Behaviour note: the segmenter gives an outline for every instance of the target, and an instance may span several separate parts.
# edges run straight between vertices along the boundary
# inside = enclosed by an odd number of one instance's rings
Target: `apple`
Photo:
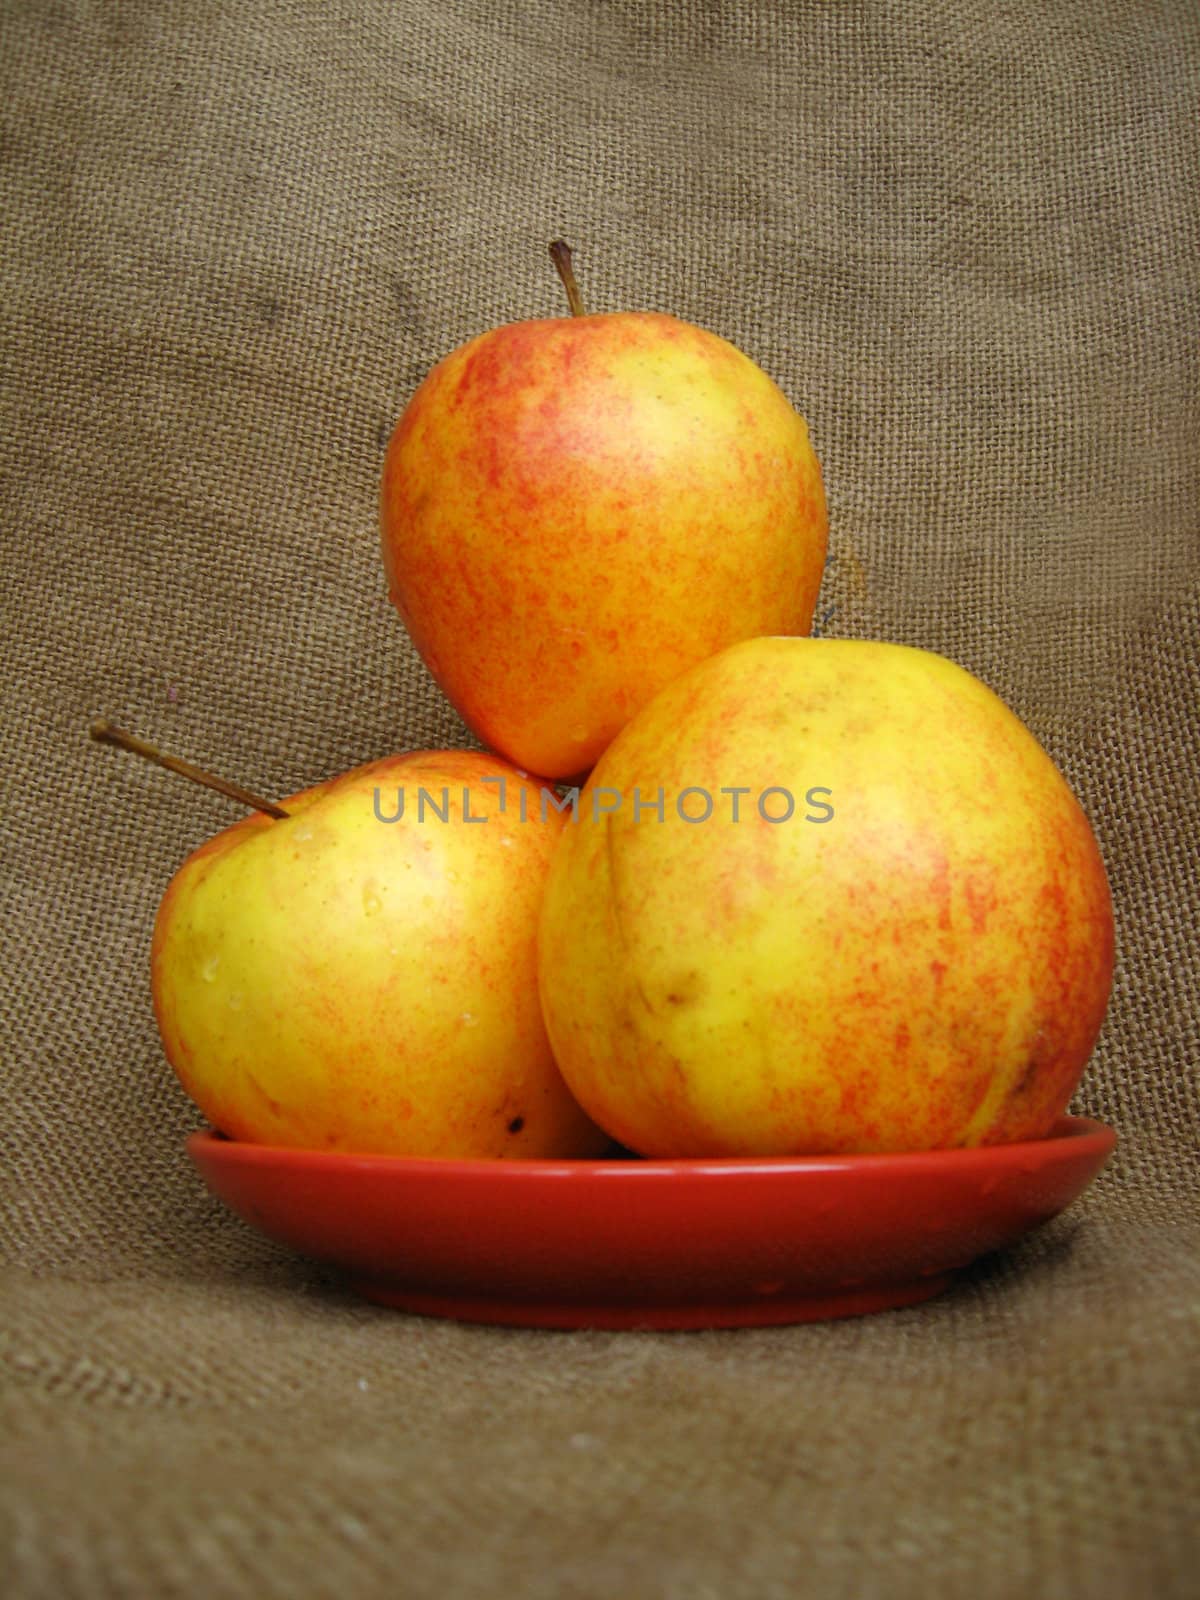
[[[596,1154],[608,1143],[574,1102],[555,1066],[541,1019],[536,988],[536,925],[547,868],[564,822],[533,781],[490,756],[464,752],[411,753],[374,762],[291,797],[278,818],[254,813],[211,839],[192,854],[172,880],[157,914],[152,943],[152,994],[165,1052],[185,1088],[214,1126],[235,1139],[302,1148],[439,1157],[555,1157]]]
[[[381,496],[382,551],[391,597],[432,674],[479,738],[521,766],[555,779],[585,773],[626,721],[672,677],[734,642],[764,633],[808,632],[827,550],[827,515],[820,471],[804,421],[773,381],[749,358],[716,334],[663,314],[630,312],[517,322],[482,333],[438,364],[415,392],[386,449]],[[579,313],[578,291],[560,252],[558,262]]]
[[[595,767],[551,868],[540,926],[540,988],[548,1031],[562,1072],[581,1104],[613,1137],[646,1156],[680,1157],[914,1150],[1038,1139],[1067,1107],[1104,1017],[1113,969],[1113,918],[1105,870],[1088,820],[1046,752],[1000,699],[964,669],[933,653],[886,643],[764,637],[734,646],[675,680],[632,720]]]

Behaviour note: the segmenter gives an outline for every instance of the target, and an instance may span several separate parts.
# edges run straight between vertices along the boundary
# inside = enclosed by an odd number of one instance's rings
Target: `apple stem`
[[[92,722],[89,732],[95,741],[111,744],[142,757],[198,784],[213,790],[250,808],[258,810],[276,819],[284,819],[290,814],[277,805],[228,780],[224,779],[181,759],[162,752],[153,745],[114,725],[106,719],[100,718]]]
[[[557,240],[549,246],[550,253],[567,295],[571,316],[582,316],[586,314],[583,300],[572,268],[572,253],[568,244],[562,240]]]

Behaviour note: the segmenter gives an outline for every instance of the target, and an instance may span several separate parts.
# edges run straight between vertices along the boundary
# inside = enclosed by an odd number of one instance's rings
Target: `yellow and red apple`
[[[1067,784],[1031,733],[992,691],[954,663],[928,652],[884,643],[763,638],[730,648],[673,681],[616,738],[594,770],[551,868],[541,922],[540,985],[548,1031],[565,1079],[592,1118],[623,1143],[648,1156],[770,1155],[928,1149],[1040,1138],[1065,1109],[1099,1033],[1113,973],[1113,921],[1108,886],[1094,834]]]
[[[175,874],[159,909],[152,942],[152,996],[167,1057],[186,1089],[215,1127],[237,1139],[301,1148],[443,1157],[556,1157],[597,1153],[607,1143],[573,1101],[554,1063],[541,1019],[536,988],[536,926],[545,878],[563,822],[533,781],[490,756],[463,752],[414,753],[374,762],[290,798],[279,820],[255,812],[202,845]]]
[[[424,660],[454,706],[483,741],[523,767],[557,779],[585,773],[628,719],[673,677],[726,646],[758,634],[808,632],[827,550],[827,517],[821,475],[804,420],[763,370],[723,338],[668,315],[622,313],[527,321],[499,327],[474,339],[437,365],[413,396],[387,448],[381,495],[382,551],[392,598]]]

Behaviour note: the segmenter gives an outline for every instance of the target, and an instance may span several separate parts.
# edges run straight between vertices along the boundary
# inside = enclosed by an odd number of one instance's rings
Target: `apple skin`
[[[998,697],[960,667],[929,652],[883,643],[766,638],[739,644],[673,682],[621,733],[594,770],[551,869],[540,927],[540,990],[549,1033],[562,1073],[589,1114],[623,1144],[650,1157],[753,1156],[932,1149],[1041,1138],[1065,1109],[1099,1033],[1112,980],[1114,933],[1109,889],[1097,844],[1084,814],[1045,751]],[[709,822],[682,823],[670,800],[689,785],[708,789],[716,802]],[[797,807],[790,822],[764,822],[756,800],[771,785],[790,789]],[[634,786],[650,801],[665,787],[664,822],[631,807]],[[737,824],[722,786],[749,786]],[[784,816],[786,797],[769,796],[766,810]],[[684,808],[700,816],[704,798],[688,796]]]
[[[158,913],[152,943],[152,993],[165,1053],[185,1088],[214,1126],[235,1139],[289,1147],[440,1157],[534,1157],[596,1154],[608,1143],[573,1102],[552,1060],[536,995],[536,927],[544,881],[563,822],[551,807],[542,823],[536,784],[488,754],[420,751],[368,764],[290,798],[284,821],[254,813],[211,839],[188,858],[169,886]],[[449,821],[415,815],[421,785],[442,805],[442,788],[449,790]],[[375,788],[381,817],[393,816],[403,787],[404,818],[384,823],[376,816]],[[499,812],[500,785],[481,780],[504,775],[507,811]],[[522,789],[529,792],[527,823],[515,815]],[[462,821],[464,788],[471,813],[487,822]]]
[[[762,369],[722,338],[664,314],[623,313],[522,322],[496,328],[460,348],[434,368],[409,403],[386,452],[381,498],[382,551],[391,596],[430,672],[480,739],[523,767],[557,779],[585,773],[632,714],[677,674],[732,643],[758,634],[808,632],[825,559],[828,522],[820,471],[803,419]]]

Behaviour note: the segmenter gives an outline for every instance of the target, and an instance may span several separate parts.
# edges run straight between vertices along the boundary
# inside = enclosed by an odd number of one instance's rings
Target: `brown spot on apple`
[[[666,1003],[672,1007],[682,1007],[694,1004],[702,998],[707,987],[703,975],[697,970],[692,969],[675,977],[665,995]]]
[[[1035,1053],[1027,1062],[1019,1078],[1015,1083],[1012,1091],[1015,1098],[1031,1090],[1038,1076],[1040,1061]]]
[[[246,1072],[246,1079],[247,1083],[266,1105],[273,1116],[278,1117],[282,1114],[282,1104],[267,1092],[251,1072]]]

